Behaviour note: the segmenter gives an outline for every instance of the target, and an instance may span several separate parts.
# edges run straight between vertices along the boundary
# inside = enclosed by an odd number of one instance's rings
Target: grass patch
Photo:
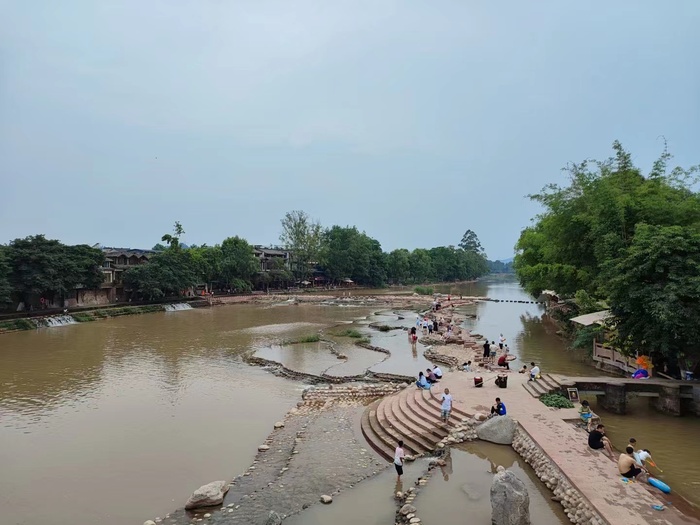
[[[435,290],[431,287],[421,286],[417,286],[414,288],[414,292],[420,295],[428,295],[432,296]]]
[[[359,344],[370,344],[371,341],[369,337],[362,337],[356,342]]]
[[[307,343],[313,343],[321,341],[321,338],[319,334],[309,334],[311,335],[304,336],[300,338],[291,340],[285,340],[281,343],[284,345],[300,344]]]
[[[373,325],[375,326],[373,327],[382,332],[388,332],[394,329],[395,328],[388,325]]]
[[[6,331],[29,330],[36,329],[37,327],[35,323],[30,320],[25,318],[20,318],[22,319],[18,319],[0,322],[0,332]]]
[[[97,320],[97,319],[93,314],[89,313],[76,313],[71,316],[78,322],[89,322]]]
[[[572,402],[567,398],[560,394],[555,393],[551,394],[547,394],[540,396],[539,400],[544,404],[549,407],[558,408],[573,408],[574,406]]]
[[[347,329],[343,331],[336,333],[337,336],[355,338],[359,339],[363,337],[361,333],[358,330],[354,329]]]

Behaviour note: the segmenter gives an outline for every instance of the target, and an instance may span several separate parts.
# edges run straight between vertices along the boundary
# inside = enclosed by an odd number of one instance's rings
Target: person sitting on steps
[[[430,384],[425,377],[422,371],[419,374],[418,379],[415,384],[419,388],[426,389],[430,389]]]
[[[646,475],[647,471],[643,466],[636,461],[633,455],[634,451],[633,447],[628,445],[625,450],[625,452],[620,455],[618,462],[618,468],[620,473],[624,478],[635,479],[643,473]]]
[[[614,460],[614,457],[610,440],[605,435],[605,428],[603,424],[598,424],[595,430],[590,431],[588,438],[588,444],[591,449],[598,450],[604,449],[609,458]]]
[[[425,375],[427,379],[428,383],[433,384],[437,383],[438,379],[434,372],[429,368],[427,368],[426,371]]]
[[[540,370],[539,366],[536,365],[535,362],[531,362],[530,379],[528,380],[532,381],[540,378]]]

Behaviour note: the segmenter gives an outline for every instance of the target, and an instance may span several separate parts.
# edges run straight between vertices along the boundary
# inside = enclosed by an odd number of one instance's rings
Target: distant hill
[[[505,263],[512,263],[514,259],[514,257],[511,257],[509,258],[497,260],[500,262]]]

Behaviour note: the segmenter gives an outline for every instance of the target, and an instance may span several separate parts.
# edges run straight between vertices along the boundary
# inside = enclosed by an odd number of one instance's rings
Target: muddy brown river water
[[[270,307],[238,305],[127,317],[0,336],[0,523],[27,525],[93,523],[112,525],[141,522],[180,507],[195,487],[215,479],[229,479],[247,468],[259,443],[265,439],[274,422],[298,401],[303,384],[280,378],[240,361],[243,353],[253,348],[300,371],[326,371],[332,375],[355,374],[365,369],[412,374],[426,365],[421,348],[414,356],[402,331],[378,332],[367,327],[369,322],[399,323],[392,312],[374,315],[381,308],[346,308],[307,305]],[[664,472],[663,479],[690,501],[700,502],[696,493],[700,476],[700,420],[660,416],[637,402],[629,416],[616,416],[600,411],[615,443],[622,446],[631,435],[652,452]],[[544,371],[588,375],[594,371],[584,361],[584,356],[567,351],[552,326],[542,322],[539,305],[511,303],[479,303],[464,310],[478,316],[467,325],[494,340],[502,331],[514,353],[523,361],[538,360]],[[319,344],[306,345],[291,352],[278,344],[283,340],[303,336],[333,325],[355,321],[359,330],[372,336],[372,344],[391,349],[392,358],[352,346],[352,341],[339,341],[340,350],[350,358],[339,362]],[[516,283],[497,279],[442,289],[453,294],[481,295],[514,300],[529,300]],[[453,523],[463,512],[457,504],[452,517],[446,515],[442,523]],[[392,513],[390,505],[380,512]]]

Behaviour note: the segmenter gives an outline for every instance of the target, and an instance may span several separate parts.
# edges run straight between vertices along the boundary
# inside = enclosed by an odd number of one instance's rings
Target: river
[[[150,516],[161,516],[182,505],[194,488],[215,479],[228,479],[245,470],[275,421],[298,401],[303,384],[279,378],[242,362],[241,355],[252,348],[277,357],[294,369],[354,374],[369,366],[374,370],[413,373],[425,364],[421,354],[389,357],[348,346],[340,349],[351,358],[339,363],[314,344],[289,356],[278,345],[282,340],[307,335],[325,327],[355,321],[364,333],[372,333],[372,344],[398,349],[409,348],[402,332],[376,332],[365,326],[375,320],[387,322],[394,314],[374,315],[379,308],[345,308],[302,305],[271,307],[239,305],[125,317],[0,336],[0,504],[3,509],[3,523],[30,525],[98,522],[107,525],[142,522]],[[655,414],[644,405],[635,402],[630,416],[616,416],[599,410],[618,448],[633,434],[644,448],[650,448],[664,472],[663,479],[689,500],[700,504],[694,483],[700,479],[700,462],[686,459],[700,457],[700,420]],[[542,307],[534,304],[483,302],[466,309],[477,316],[468,327],[494,340],[503,332],[513,353],[523,362],[538,361],[545,372],[590,375],[594,370],[584,362],[585,353],[568,352],[553,326],[541,321]],[[492,279],[442,289],[456,295],[482,295],[509,300],[530,300],[513,280]]]

